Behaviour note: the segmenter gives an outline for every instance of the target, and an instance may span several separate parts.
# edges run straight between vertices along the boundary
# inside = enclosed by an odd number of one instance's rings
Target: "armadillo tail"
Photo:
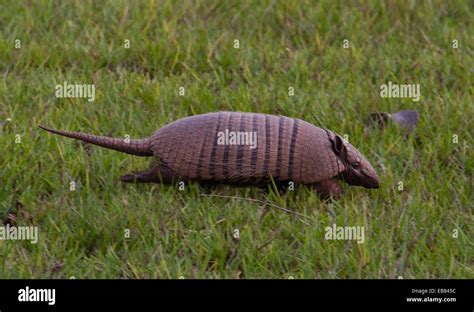
[[[92,135],[78,132],[66,131],[52,129],[39,125],[40,128],[52,133],[67,137],[81,140],[95,145],[137,156],[153,156],[153,153],[151,149],[151,143],[149,138],[137,140],[127,140],[120,138],[108,138],[110,137]]]

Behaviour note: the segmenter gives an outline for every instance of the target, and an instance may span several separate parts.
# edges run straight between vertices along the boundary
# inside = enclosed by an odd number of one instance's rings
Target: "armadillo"
[[[112,138],[76,132],[57,130],[39,126],[43,129],[56,134],[80,140],[114,150],[138,156],[155,156],[159,162],[147,170],[123,175],[121,180],[125,182],[158,182],[169,184],[178,181],[208,181],[229,184],[263,184],[271,182],[286,183],[291,181],[297,184],[314,185],[322,198],[341,196],[341,190],[338,180],[342,180],[349,184],[372,188],[379,188],[379,179],[374,169],[362,154],[348,142],[332,131],[320,128],[300,119],[266,114],[234,112],[216,112],[182,118],[164,126],[148,138],[135,140],[125,140],[121,138]],[[253,136],[252,145],[247,141]]]

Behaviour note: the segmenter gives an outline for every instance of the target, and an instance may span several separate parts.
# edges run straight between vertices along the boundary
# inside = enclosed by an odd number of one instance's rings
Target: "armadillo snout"
[[[376,189],[380,187],[380,183],[378,177],[377,178],[371,177],[367,177],[367,180],[365,181],[365,185],[362,185],[367,188],[372,188]]]

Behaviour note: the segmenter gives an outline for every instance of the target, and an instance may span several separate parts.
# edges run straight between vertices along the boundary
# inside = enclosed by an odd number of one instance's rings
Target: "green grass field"
[[[128,5],[126,1],[4,1],[0,5],[0,172],[0,216],[6,222],[39,228],[39,242],[0,240],[0,278],[462,278],[474,278],[473,209],[473,129],[474,9],[471,1],[320,1],[187,1],[182,3],[143,1]],[[120,137],[145,138],[168,122],[190,115],[222,110],[261,112],[296,117],[345,135],[371,161],[383,181],[380,190],[370,190],[344,185],[344,198],[324,203],[310,187],[301,186],[281,197],[276,191],[224,186],[209,190],[193,183],[180,192],[176,186],[122,184],[120,175],[147,167],[150,159],[131,156],[45,133],[37,125]],[[394,124],[384,129],[365,129],[365,120],[371,112],[395,112],[405,109],[419,110],[421,120],[415,133],[405,138],[404,131]],[[421,100],[415,103],[409,98],[380,98],[380,85],[390,82],[420,84]],[[55,86],[64,82],[96,85],[95,102],[80,98],[55,98]],[[325,240],[326,226],[364,226],[365,242]],[[245,200],[206,196],[202,194],[266,200],[302,215],[291,214],[270,206],[265,214],[262,203]],[[76,190],[70,191],[71,180],[77,183]],[[349,48],[342,47],[345,39],[349,40]],[[179,94],[180,86],[185,88],[184,97]],[[294,96],[289,95],[289,87],[294,87]],[[403,182],[403,192],[398,189],[398,182]],[[241,238],[233,238],[237,228]],[[127,39],[131,48],[123,47]]]

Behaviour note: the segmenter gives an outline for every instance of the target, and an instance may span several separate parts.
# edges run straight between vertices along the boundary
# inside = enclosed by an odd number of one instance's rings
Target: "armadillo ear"
[[[343,140],[340,136],[336,134],[332,142],[334,151],[339,157],[346,158],[347,152],[346,147]]]

